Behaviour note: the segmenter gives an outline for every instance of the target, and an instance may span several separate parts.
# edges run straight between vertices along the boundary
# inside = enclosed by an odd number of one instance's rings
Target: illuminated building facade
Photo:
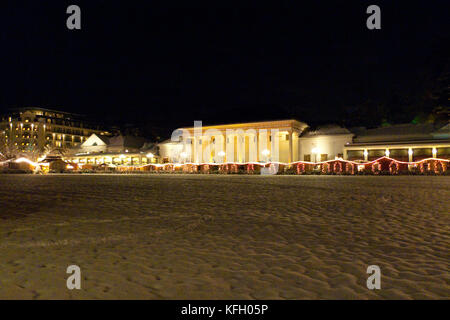
[[[69,153],[64,156],[64,160],[83,165],[97,165],[120,166],[129,166],[144,165],[158,162],[157,150],[155,148],[154,144],[148,143],[144,138],[124,135],[107,136],[103,135],[92,134],[89,138],[78,147],[71,149]]]
[[[315,162],[320,162],[338,159],[358,161],[370,161],[386,156],[401,161],[410,162],[430,158],[450,158],[450,124],[437,125],[432,123],[395,125],[372,129],[360,128],[347,129],[336,125],[328,125],[312,130],[305,123],[295,120],[283,120],[281,121],[272,121],[210,126],[182,128],[175,131],[171,139],[159,144],[160,156],[163,163],[232,163],[273,162],[290,163],[298,161]]]
[[[355,136],[352,142],[344,145],[343,151],[345,159],[371,161],[381,157],[386,156],[400,161],[409,162],[418,161],[429,158],[435,158],[450,159],[450,123],[438,125],[431,123],[424,124],[406,124],[394,125],[372,129],[358,128],[353,129]]]
[[[159,144],[160,155],[163,162],[171,162],[186,163],[190,162],[201,163],[218,163],[235,162],[239,163],[254,162],[291,162],[299,160],[299,135],[308,127],[305,123],[295,120],[281,120],[279,121],[272,121],[206,126],[196,126],[188,128],[182,128],[175,131],[171,139]]]
[[[25,153],[36,150],[43,151],[46,147],[51,148],[72,148],[78,146],[94,133],[100,135],[104,135],[109,133],[96,125],[86,120],[83,116],[75,114],[59,111],[40,108],[29,108],[12,109],[8,114],[1,116],[0,128],[1,133],[5,135],[5,142],[16,146],[18,151]]]

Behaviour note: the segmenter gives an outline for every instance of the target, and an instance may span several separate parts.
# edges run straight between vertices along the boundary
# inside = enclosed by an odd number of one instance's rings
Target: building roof
[[[426,123],[424,124],[403,124],[393,125],[371,129],[360,130],[354,140],[354,143],[369,143],[373,142],[394,141],[410,141],[421,140],[434,139],[432,134],[436,129],[433,123]]]
[[[288,119],[286,120],[262,121],[257,122],[235,123],[230,124],[208,125],[202,125],[202,130],[215,129],[221,130],[226,129],[244,129],[242,130],[251,129],[274,128],[291,128],[299,130],[303,130],[309,126],[305,123],[294,119]],[[195,127],[186,127],[180,129],[185,130],[193,131]]]
[[[82,118],[86,117],[85,115],[69,112],[58,110],[44,108],[38,107],[19,107],[17,108],[10,108],[9,111],[16,112],[35,111],[41,111],[46,112],[57,113],[61,114],[70,115]]]
[[[422,141],[440,139],[450,139],[450,129],[449,124],[443,125],[438,125],[431,123],[426,123],[416,124],[408,123],[406,124],[400,124],[377,128],[372,129],[360,128],[356,128],[356,130],[351,130],[357,135],[353,141],[355,144],[383,142],[391,142]]]
[[[335,124],[327,124],[329,125],[324,125],[319,127],[316,129],[308,129],[299,137],[304,138],[315,137],[319,136],[328,135],[336,135],[353,134],[349,130],[345,128]]]
[[[145,145],[146,139],[142,137],[138,137],[126,135],[118,135],[116,136],[111,137],[107,140],[109,141],[108,146],[111,147],[134,148],[139,149]]]

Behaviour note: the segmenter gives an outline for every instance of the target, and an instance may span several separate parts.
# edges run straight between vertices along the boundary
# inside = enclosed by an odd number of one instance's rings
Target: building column
[[[222,143],[222,151],[224,154],[224,156],[222,158],[222,163],[225,163],[227,160],[227,154],[226,150],[227,152],[226,145],[226,135],[224,134],[221,135]]]
[[[245,153],[245,138],[243,135],[239,134],[238,137],[237,141],[238,149],[237,147],[238,153],[238,160],[237,162],[241,163],[243,162],[243,154],[242,150],[244,147],[244,153]],[[242,141],[243,139],[244,141]]]
[[[255,141],[256,145],[256,160],[254,161],[259,162],[259,155],[261,151],[260,148],[259,144],[260,142],[259,131],[260,130],[256,129],[256,143]]]
[[[293,137],[292,130],[290,130],[288,131],[289,141],[289,150],[288,163],[294,162],[293,161],[293,141],[292,143]]]
[[[195,136],[193,136],[192,139],[192,148],[191,161],[194,163],[198,162],[195,160],[197,159],[196,154],[197,148],[196,143],[197,145],[197,140]]]

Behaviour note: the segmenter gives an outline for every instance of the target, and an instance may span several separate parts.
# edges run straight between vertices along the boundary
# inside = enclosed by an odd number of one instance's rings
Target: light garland
[[[238,172],[238,166],[247,166],[247,171],[255,172],[255,166],[264,167],[274,165],[291,166],[296,165],[298,174],[306,172],[306,165],[321,165],[321,173],[330,173],[334,171],[336,173],[343,173],[343,165],[345,162],[345,171],[354,174],[356,167],[363,166],[371,166],[373,172],[377,174],[381,171],[381,160],[389,160],[389,171],[399,172],[399,165],[402,164],[410,166],[418,166],[421,173],[425,173],[425,164],[427,164],[426,171],[430,171],[431,167],[428,162],[433,161],[437,162],[433,168],[435,173],[439,173],[441,168],[442,172],[446,172],[450,159],[430,158],[423,159],[419,161],[411,162],[400,161],[386,156],[384,156],[369,162],[358,162],[349,160],[337,159],[318,162],[304,161],[297,161],[289,163],[279,162],[246,162],[242,163],[236,162],[214,163],[197,163],[193,162],[185,163],[167,163],[163,164],[153,163],[142,165],[117,165],[116,167],[120,169],[129,168],[133,168],[138,169],[152,166],[156,168],[160,168],[164,170],[169,166],[174,172],[176,168],[189,168],[190,172],[199,172],[199,167],[203,167],[202,171],[209,170],[209,166],[219,166],[219,171]],[[33,166],[49,166],[49,163],[35,162],[23,157],[16,159],[10,159],[0,162],[0,166],[11,162],[20,163],[27,163]]]
[[[212,166],[235,165],[257,165],[261,167],[266,167],[264,166],[275,164],[287,166],[302,164],[319,165],[331,163],[338,161],[353,165],[371,165],[380,161],[384,159],[392,161],[399,164],[407,164],[409,165],[420,164],[424,162],[433,160],[436,161],[441,161],[445,163],[450,162],[450,159],[430,158],[423,159],[419,161],[411,162],[400,161],[389,157],[384,156],[369,162],[359,162],[348,160],[338,159],[340,160],[330,160],[318,162],[302,161],[297,161],[288,163],[280,162],[267,162],[263,163],[259,162],[233,162],[215,163],[205,162],[199,163],[191,162],[182,164],[178,163],[170,163],[160,164],[154,163],[137,166],[133,166],[136,168],[141,168],[151,166],[160,167],[164,167],[172,165],[185,166],[189,165],[194,166],[202,166],[207,165]],[[118,165],[118,167],[132,167],[128,166]]]

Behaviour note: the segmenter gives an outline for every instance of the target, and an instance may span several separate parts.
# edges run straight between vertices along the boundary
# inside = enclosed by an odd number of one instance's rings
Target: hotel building
[[[72,148],[80,145],[90,136],[94,133],[98,135],[107,135],[108,133],[99,126],[87,121],[84,116],[60,111],[31,107],[27,108],[13,109],[8,113],[0,117],[0,133],[5,134],[5,142],[16,146],[18,151],[25,153],[36,150],[43,151],[46,147],[51,148]]]

